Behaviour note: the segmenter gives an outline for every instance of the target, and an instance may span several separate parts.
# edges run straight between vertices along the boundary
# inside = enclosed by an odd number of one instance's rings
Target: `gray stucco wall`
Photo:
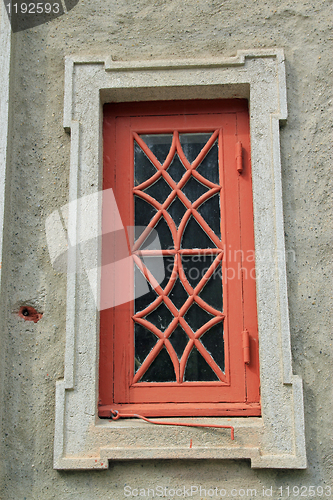
[[[262,497],[262,489],[272,488],[274,498],[279,498],[279,487],[332,485],[332,375],[331,360],[333,339],[330,328],[331,272],[331,252],[330,153],[332,105],[329,85],[332,77],[331,51],[328,46],[332,2],[276,1],[253,1],[248,4],[233,0],[223,2],[209,1],[108,1],[80,2],[67,14],[46,24],[13,35],[10,89],[10,120],[9,167],[7,172],[4,237],[2,265],[1,324],[2,429],[4,438],[1,450],[1,499],[123,499],[124,485],[145,488],[200,485],[204,488],[257,489],[257,497]],[[52,469],[55,381],[63,377],[65,325],[66,276],[54,272],[49,261],[44,226],[46,217],[67,202],[70,140],[63,127],[64,57],[73,53],[91,55],[112,54],[115,60],[124,61],[172,58],[218,57],[235,55],[237,49],[283,47],[286,58],[289,119],[281,130],[281,151],[288,282],[293,360],[293,371],[303,378],[308,469],[303,471],[252,470],[248,461],[140,461],[112,463],[107,471],[58,472]],[[45,313],[38,323],[26,322],[16,315],[18,308],[26,303]],[[192,498],[208,498],[210,494],[202,492]]]

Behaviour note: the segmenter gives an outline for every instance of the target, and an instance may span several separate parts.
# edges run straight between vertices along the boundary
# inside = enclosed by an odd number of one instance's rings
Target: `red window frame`
[[[245,99],[148,102],[108,104],[104,106],[103,135],[103,189],[113,189],[124,227],[134,225],[134,199],[133,195],[134,177],[134,138],[141,134],[162,133],[172,133],[176,130],[180,133],[211,132],[218,131],[222,229],[221,236],[223,285],[225,352],[225,378],[216,382],[165,382],[161,383],[133,382],[134,366],[133,301],[102,311],[100,315],[99,413],[99,417],[109,417],[111,410],[125,410],[127,414],[141,413],[146,416],[209,416],[232,415],[239,416],[260,415],[258,335],[254,265],[254,241],[248,104]],[[122,286],[133,287],[133,273],[130,268]],[[237,171],[240,142],[242,146],[242,172]],[[248,331],[249,347],[249,352],[244,345],[244,331]],[[250,360],[245,358],[250,351]]]

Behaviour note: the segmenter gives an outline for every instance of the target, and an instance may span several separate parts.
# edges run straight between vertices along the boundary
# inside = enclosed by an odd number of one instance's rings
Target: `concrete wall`
[[[2,430],[4,438],[1,450],[1,499],[124,499],[124,486],[147,488],[200,485],[207,489],[192,498],[209,498],[208,488],[223,488],[231,495],[231,489],[257,489],[257,497],[262,497],[262,489],[272,488],[272,498],[279,498],[279,487],[283,486],[284,498],[288,498],[286,486],[332,486],[333,460],[330,438],[333,405],[331,356],[333,339],[330,332],[331,264],[330,245],[331,241],[330,164],[330,120],[332,115],[329,85],[331,78],[331,52],[328,45],[331,10],[329,1],[308,2],[304,1],[207,1],[100,1],[81,1],[68,13],[46,24],[13,34],[10,89],[10,125],[2,266],[1,327]],[[115,60],[125,61],[173,58],[217,57],[235,55],[237,49],[283,47],[286,57],[288,104],[289,117],[281,132],[281,151],[288,282],[293,360],[293,372],[303,378],[308,469],[299,471],[253,470],[247,461],[141,461],[111,463],[108,471],[59,472],[52,469],[55,381],[63,377],[64,360],[66,276],[55,272],[50,265],[44,227],[46,216],[67,202],[70,140],[63,127],[64,57],[73,53],[90,55],[111,54]],[[16,314],[21,305],[33,305],[45,314],[39,323],[26,322]]]

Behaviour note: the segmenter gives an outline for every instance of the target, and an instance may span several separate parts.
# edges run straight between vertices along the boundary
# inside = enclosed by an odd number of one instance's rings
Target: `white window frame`
[[[98,418],[99,316],[87,278],[81,273],[67,275],[67,309],[65,371],[64,379],[56,383],[56,403],[54,465],[56,469],[106,469],[110,460],[133,459],[194,459],[250,459],[253,468],[306,468],[302,379],[292,373],[285,256],[280,157],[279,122],[287,119],[287,108],[284,55],[280,49],[238,51],[235,57],[206,60],[123,62],[114,62],[111,57],[99,58],[73,57],[65,58],[65,90],[64,127],[71,135],[71,147],[69,201],[94,193],[102,189],[102,125],[103,103],[110,102],[192,99],[245,98],[249,99],[254,221],[257,285],[257,297],[262,417],[243,417],[195,418],[195,422],[224,423],[235,427],[235,441],[230,441],[230,433],[217,429],[179,427],[175,438],[175,427],[160,426],[133,419],[115,421]],[[75,210],[69,210],[68,228],[73,228],[72,242],[81,226]],[[101,225],[101,214],[96,211],[96,225]],[[100,249],[96,246],[95,260],[97,266]],[[192,419],[172,418],[173,422]]]

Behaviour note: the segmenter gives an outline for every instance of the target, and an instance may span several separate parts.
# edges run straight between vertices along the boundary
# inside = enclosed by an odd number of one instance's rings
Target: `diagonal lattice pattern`
[[[216,222],[219,212],[219,199],[221,187],[217,182],[217,176],[203,160],[212,156],[213,149],[217,147],[218,131],[213,132],[208,140],[191,148],[191,134],[180,136],[175,130],[168,154],[163,156],[157,146],[149,148],[143,138],[134,133],[135,147],[145,165],[148,176],[136,175],[136,184],[133,191],[136,201],[136,219],[142,216],[142,208],[140,204],[149,205],[149,221],[146,228],[136,239],[132,253],[136,265],[156,293],[150,304],[133,315],[137,331],[151,336],[146,349],[143,344],[140,360],[136,359],[136,370],[133,383],[147,380],[147,374],[152,373],[153,381],[161,381],[161,375],[156,367],[160,359],[161,371],[165,370],[165,381],[183,382],[187,380],[225,380],[223,352],[219,352],[215,341],[210,340],[218,325],[223,329],[224,314],[218,297],[211,303],[207,302],[209,279],[213,280],[221,269],[223,253],[220,237],[220,224]],[[168,281],[160,286],[142,258],[154,255],[154,250],[145,250],[145,244],[153,227],[159,232],[162,250],[157,253],[168,257],[172,262]],[[201,361],[200,375],[186,376],[186,370],[199,356]],[[197,265],[191,269],[197,271],[197,277],[190,274],[187,261],[197,258]],[[213,212],[212,223],[206,221]],[[223,334],[219,341],[223,346]],[[216,348],[217,355],[210,353]],[[140,345],[140,337],[135,343]]]

